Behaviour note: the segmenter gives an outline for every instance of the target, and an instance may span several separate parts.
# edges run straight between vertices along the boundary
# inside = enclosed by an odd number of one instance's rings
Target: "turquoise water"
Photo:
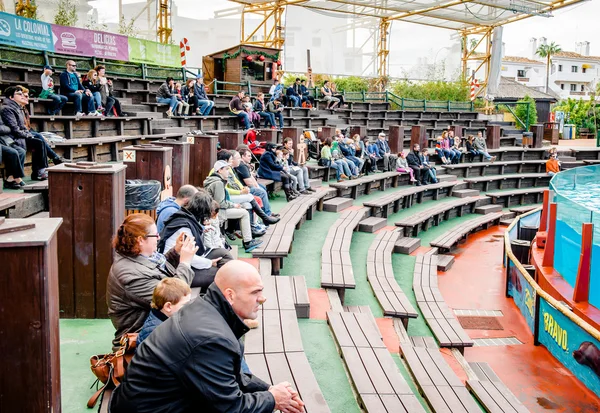
[[[555,201],[557,205],[557,216],[554,267],[573,288],[575,286],[581,253],[582,223],[594,223],[594,229],[589,302],[596,307],[600,308],[600,166],[589,166],[571,169],[560,173],[553,178],[550,185],[555,194]]]

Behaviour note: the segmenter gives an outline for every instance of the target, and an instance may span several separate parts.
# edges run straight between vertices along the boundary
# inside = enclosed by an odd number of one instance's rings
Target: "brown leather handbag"
[[[114,353],[99,355],[95,355],[90,358],[91,370],[97,378],[95,385],[99,382],[103,383],[103,386],[97,390],[87,403],[87,408],[93,408],[96,404],[99,398],[106,390],[116,388],[120,383],[124,376],[127,367],[134,355],[137,344],[138,333],[126,333],[121,338],[120,343],[121,347]]]

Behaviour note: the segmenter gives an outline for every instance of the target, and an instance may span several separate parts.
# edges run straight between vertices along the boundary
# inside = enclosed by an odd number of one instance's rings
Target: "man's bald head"
[[[238,260],[232,260],[219,269],[215,277],[214,281],[216,285],[230,304],[237,315],[243,319],[256,319],[258,310],[260,306],[266,299],[262,294],[263,286],[261,277],[257,269],[253,266],[246,262]]]
[[[192,185],[182,185],[177,192],[176,197],[176,202],[181,206],[185,206],[191,198],[194,195],[199,191],[197,188]]]

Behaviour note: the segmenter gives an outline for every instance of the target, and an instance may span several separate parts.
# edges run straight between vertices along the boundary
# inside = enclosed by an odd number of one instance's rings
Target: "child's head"
[[[180,82],[176,82],[175,85],[176,88],[179,89],[181,88],[181,84]]]
[[[275,151],[277,158],[282,158],[283,156],[283,151],[280,149],[278,149]]]
[[[422,155],[424,156],[428,156],[428,149],[426,148],[422,148],[421,151]]]
[[[467,141],[473,141],[474,137],[473,135],[468,135],[467,139],[469,140]]]
[[[324,146],[330,147],[332,143],[332,139],[329,137],[325,139],[322,144]]]
[[[403,151],[399,151],[401,152],[398,152],[397,157],[401,158],[405,158],[406,155],[405,154]]]
[[[250,98],[249,96],[245,96],[242,100],[244,102],[250,102]]]
[[[444,139],[447,137],[448,133],[447,131],[443,131],[442,134],[441,138]]]
[[[154,290],[151,304],[152,308],[157,309],[167,316],[170,317],[178,311],[191,300],[191,290],[188,284],[181,280],[181,279],[168,277],[160,281]]]
[[[282,151],[282,155],[284,159],[288,159],[289,157],[290,152],[286,149],[283,149]]]
[[[218,217],[219,209],[220,211],[220,206],[218,202],[214,200],[213,199],[211,206],[211,218],[214,219]]]
[[[441,142],[443,140],[443,136],[439,136],[436,138],[437,142]]]
[[[358,143],[361,139],[359,134],[355,134],[352,138],[354,141],[354,142]]]

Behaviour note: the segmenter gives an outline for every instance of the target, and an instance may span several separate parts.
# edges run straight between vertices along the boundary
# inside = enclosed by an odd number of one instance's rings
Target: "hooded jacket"
[[[175,202],[176,197],[169,197],[160,203],[157,208],[157,229],[159,233],[163,230],[165,222],[168,218],[176,212],[180,210],[180,206]]]
[[[407,162],[409,166],[419,167],[423,165],[421,157],[418,151],[411,151],[406,157]]]
[[[260,160],[259,167],[257,172],[259,176],[265,179],[269,179],[277,182],[281,182],[281,171],[283,171],[283,167],[277,163],[275,152],[267,150],[261,157]]]
[[[10,128],[11,134],[15,140],[27,139],[34,138],[25,124],[25,114],[23,108],[15,101],[6,97],[3,102],[3,106],[0,112],[4,124]],[[24,146],[24,142],[19,142],[19,146]]]
[[[202,228],[196,217],[185,208],[182,208],[173,214],[165,221],[163,230],[160,233],[160,238],[157,247],[159,252],[164,252],[167,241],[181,228],[188,228],[195,240],[197,248],[196,255],[201,256],[205,253],[205,249],[202,243]]]
[[[268,391],[269,385],[258,377],[240,372],[244,348],[239,339],[249,330],[213,282],[203,298],[197,298],[160,325],[154,331],[137,349],[134,357],[129,365],[123,382],[113,393],[109,408],[110,413],[146,413],[187,412],[219,413],[223,412],[242,413],[272,413],[275,407],[274,397]]]
[[[204,188],[212,197],[215,201],[219,203],[220,208],[219,213],[219,219],[222,223],[227,221],[226,209],[230,209],[234,208],[234,203],[230,201],[229,195],[225,187],[226,182],[221,176],[216,173],[213,173],[206,178],[203,184]]]

